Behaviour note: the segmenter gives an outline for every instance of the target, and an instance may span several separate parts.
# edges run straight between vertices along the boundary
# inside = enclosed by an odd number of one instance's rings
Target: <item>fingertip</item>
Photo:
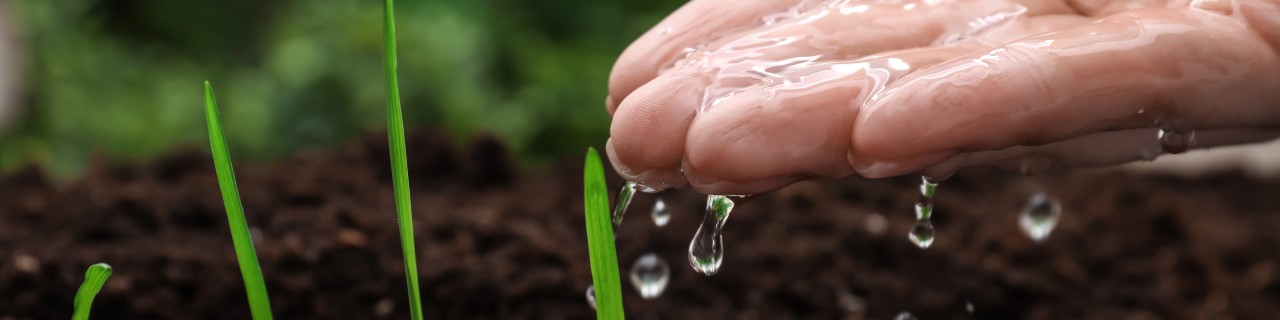
[[[610,131],[609,151],[621,173],[633,181],[677,187],[685,184],[679,173],[681,162],[684,155],[686,132],[696,113],[696,106],[703,86],[695,74],[676,77],[662,77],[642,86],[621,102],[614,116]]]
[[[623,157],[619,156],[614,146],[613,140],[611,137],[606,144],[605,151],[610,162],[613,166],[620,177],[628,181],[633,181],[649,188],[658,190],[680,188],[688,184],[678,169],[648,168],[642,167],[638,168],[623,161]]]

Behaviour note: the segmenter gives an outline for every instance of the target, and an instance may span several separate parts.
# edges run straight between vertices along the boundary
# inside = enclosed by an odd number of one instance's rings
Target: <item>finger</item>
[[[793,68],[765,80],[770,85],[754,86],[736,92],[713,107],[704,107],[689,130],[682,173],[699,192],[722,194],[757,194],[775,189],[800,179],[841,177],[852,173],[849,151],[853,121],[864,101],[904,74],[967,53],[991,48],[1007,40],[1046,30],[1080,23],[1079,17],[1040,16],[1032,18],[1022,17],[1000,26],[995,26],[974,38],[943,47],[902,50],[851,61],[834,61]]]
[[[744,37],[744,42],[736,42],[726,48],[749,48],[753,49],[715,51],[699,58],[703,68],[683,68],[667,73],[639,88],[625,99],[615,116],[611,129],[611,140],[608,147],[613,163],[621,175],[635,181],[647,182],[656,187],[685,185],[679,169],[686,149],[685,135],[697,110],[714,99],[744,87],[759,84],[789,68],[802,68],[815,63],[807,58],[830,54],[832,49],[811,45],[813,41],[776,46],[748,46],[745,41],[805,37],[827,32],[812,30],[813,24],[787,24],[783,23]],[[920,9],[928,18],[888,15],[884,18],[841,19],[846,25],[833,25],[834,20],[816,24],[845,32],[854,40],[863,39],[870,43],[874,39],[889,38],[900,33],[899,28],[884,28],[883,23],[902,22],[898,25],[920,26],[924,29],[942,29],[939,21],[951,21],[944,24],[957,30],[960,25],[969,25],[976,19],[1015,14],[1021,8],[1005,3],[993,3],[989,5],[974,5],[963,8],[948,7]],[[941,35],[935,32],[914,44],[901,43],[892,46],[912,46],[926,44]],[[1033,28],[1039,24],[1018,24],[1006,28],[1002,23],[984,26],[1001,29]],[[857,47],[855,42],[840,42],[834,47]],[[830,44],[836,40],[824,38],[820,43]],[[884,43],[870,47],[879,50]],[[750,57],[751,61],[744,61],[742,57]],[[839,153],[842,158],[847,150]]]
[[[1280,97],[1280,68],[1274,51],[1259,37],[1234,19],[1198,10],[1151,9],[1109,17],[1098,22],[1022,39],[999,48],[955,59],[908,76],[876,98],[859,114],[853,138],[857,172],[870,178],[910,173],[961,152],[996,150],[1021,145],[1037,145],[1103,131],[1150,127],[1186,130],[1268,125],[1280,119],[1280,109],[1273,106]]]
[[[610,99],[616,101],[625,100],[632,90],[655,77],[675,60],[694,54],[677,67],[717,73],[722,77],[743,76],[742,72],[756,73],[801,61],[808,61],[855,58],[874,53],[925,46],[938,42],[952,42],[1023,15],[1048,13],[1054,7],[1036,6],[1036,12],[1028,12],[1027,7],[1005,0],[984,0],[963,2],[912,1],[887,3],[833,2],[773,23],[756,27],[708,44],[706,49],[693,52],[682,40],[664,41],[663,36],[644,36],[625,51],[615,65],[610,82]],[[725,31],[696,25],[692,30],[703,35],[690,37],[708,39],[711,33]],[[611,103],[606,103],[612,113],[617,108]],[[810,60],[797,59],[811,56]]]
[[[755,86],[740,90],[711,107],[705,107],[688,130],[683,168],[684,175],[697,191],[712,194],[758,194],[772,190],[801,179],[846,176],[853,172],[848,160],[850,145],[849,136],[858,110],[871,94],[915,68],[940,62],[955,56],[980,49],[976,43],[961,46],[908,50],[852,61],[815,64],[783,73],[768,86]]]
[[[997,150],[976,152],[958,155],[922,171],[926,176],[941,177],[948,175],[957,168],[980,166],[999,166],[1019,170],[1026,174],[1036,174],[1055,169],[1073,167],[1095,167],[1115,165],[1137,161],[1151,161],[1164,154],[1179,153],[1185,149],[1170,150],[1168,145],[1161,145],[1158,129],[1130,129],[1121,131],[1102,132],[1039,146],[1020,146]],[[1280,137],[1280,130],[1259,128],[1255,129],[1225,129],[1190,132],[1183,135],[1191,149],[1203,149],[1269,141]]]
[[[676,60],[686,49],[708,41],[713,37],[735,30],[745,29],[758,23],[763,16],[773,13],[785,11],[790,7],[802,4],[800,0],[746,1],[716,0],[693,0],[674,12],[635,41],[621,54],[610,75],[609,86],[610,96],[605,100],[611,114],[619,102],[637,88],[654,78],[662,66]]]

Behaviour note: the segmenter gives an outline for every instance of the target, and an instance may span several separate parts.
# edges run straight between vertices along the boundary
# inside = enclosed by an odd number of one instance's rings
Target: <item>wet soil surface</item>
[[[659,230],[647,216],[656,195],[639,195],[617,236],[623,272],[641,255],[653,251],[671,264],[671,283],[662,297],[644,301],[630,284],[624,284],[625,306],[632,319],[889,319],[906,310],[923,319],[1266,319],[1280,312],[1280,181],[1256,181],[1234,173],[1197,179],[1134,175],[1108,169],[1028,178],[1002,171],[976,170],[961,173],[940,185],[934,220],[939,232],[933,247],[922,251],[907,241],[918,182],[914,176],[881,180],[852,179],[801,183],[738,206],[725,227],[726,256],[720,273],[710,278],[691,271],[686,261],[686,247],[701,218],[704,198],[687,190],[661,194],[673,210],[672,223]],[[178,153],[146,165],[96,165],[83,180],[54,184],[33,168],[0,178],[0,319],[56,319],[70,316],[73,296],[89,264],[108,262],[116,269],[92,309],[95,319],[248,319],[249,313],[212,167],[205,152]],[[583,296],[590,279],[581,200],[581,170],[578,158],[536,174],[518,169],[500,144],[484,138],[457,149],[442,135],[419,134],[409,140],[416,234],[423,292],[428,319],[588,319],[594,317]],[[407,319],[406,291],[391,190],[385,138],[373,135],[339,149],[302,155],[270,165],[241,165],[238,170],[240,188],[277,319]],[[1016,214],[1029,195],[1041,190],[1063,201],[1061,225],[1042,243],[1031,242],[1018,228]]]

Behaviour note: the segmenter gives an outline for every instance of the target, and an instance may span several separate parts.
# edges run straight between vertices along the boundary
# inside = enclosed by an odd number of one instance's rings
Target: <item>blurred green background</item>
[[[7,172],[30,163],[41,164],[56,177],[75,177],[96,153],[118,161],[139,161],[183,146],[206,148],[201,89],[203,79],[213,81],[236,159],[265,161],[303,149],[324,148],[385,127],[379,14],[382,0],[235,0],[213,1],[137,0],[16,0],[3,3],[7,21],[14,27],[20,58],[14,71],[22,73],[16,103],[20,113],[0,133],[0,170]],[[608,117],[602,106],[610,66],[627,44],[684,2],[679,0],[484,0],[397,1],[400,79],[407,124],[411,128],[444,128],[460,142],[477,133],[491,133],[506,141],[531,167],[570,155],[576,156],[588,145],[601,144],[608,133]]]

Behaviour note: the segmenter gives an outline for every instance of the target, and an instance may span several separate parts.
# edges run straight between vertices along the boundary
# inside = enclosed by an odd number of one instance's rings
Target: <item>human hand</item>
[[[607,152],[622,177],[658,189],[690,184],[701,193],[757,195],[802,179],[859,175],[875,178],[921,171],[930,175],[946,175],[963,166],[1008,163],[1035,171],[1057,166],[1099,166],[1153,158],[1162,152],[1156,129],[1167,130],[1165,152],[1179,152],[1194,140],[1194,148],[1260,141],[1280,135],[1272,126],[1280,123],[1280,0],[1171,1],[1013,0],[748,1],[692,0],[638,39],[621,55],[611,74],[606,104],[613,118]]]

